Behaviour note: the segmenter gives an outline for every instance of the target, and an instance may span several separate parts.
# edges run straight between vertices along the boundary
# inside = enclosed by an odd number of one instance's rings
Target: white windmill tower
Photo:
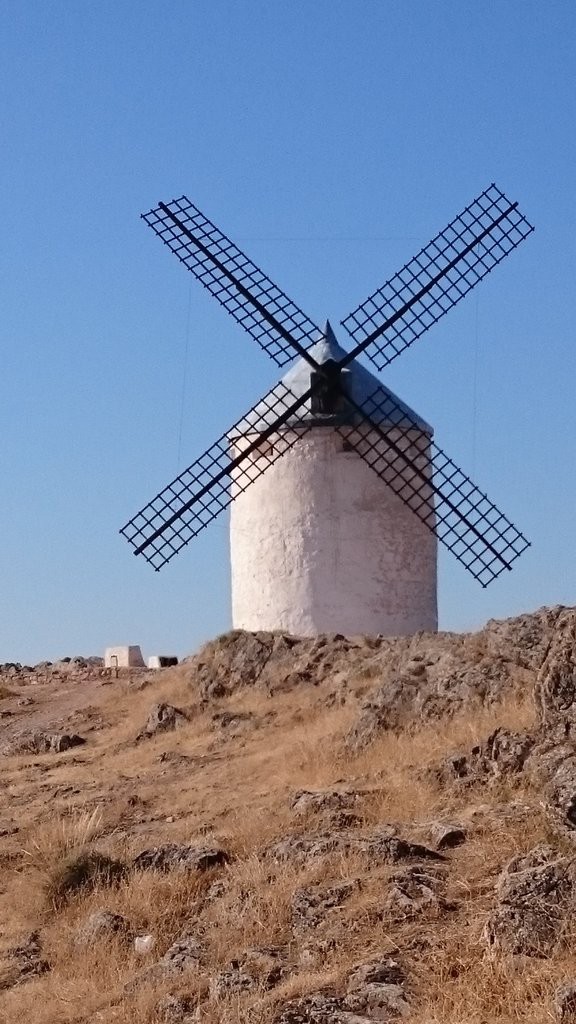
[[[437,628],[436,577],[436,542],[438,538],[484,586],[508,568],[529,542],[433,441],[431,427],[356,361],[364,352],[380,371],[435,323],[534,229],[496,186],[492,184],[401,270],[341,322],[355,343],[350,353],[340,347],[328,323],[323,332],[184,196],[142,216],[169,248],[280,366],[300,357],[274,389],[124,526],[120,533],[158,570],[230,504],[233,627],[313,634],[321,632],[405,634]]]
[[[257,463],[276,445],[283,445],[283,432],[301,433],[295,444],[231,504],[230,539],[233,626],[250,630],[281,630],[301,636],[327,632],[399,635],[437,630],[436,536],[368,465],[343,434],[345,426],[352,431],[358,415],[342,401],[340,411],[331,411],[312,394],[275,436],[260,443],[251,457]],[[359,406],[375,395],[378,400],[377,423],[383,431],[414,440],[412,458],[421,460],[426,471],[432,428],[393,395],[356,360],[347,367],[345,388]],[[234,452],[239,453],[266,430],[268,410],[276,405],[274,389],[230,435]],[[297,399],[309,392],[312,372],[309,362],[301,357],[280,382]],[[308,351],[320,366],[339,362],[345,355],[327,322],[323,338]]]

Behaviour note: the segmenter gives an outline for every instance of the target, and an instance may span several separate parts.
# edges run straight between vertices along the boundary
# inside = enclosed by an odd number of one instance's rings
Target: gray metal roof
[[[417,430],[432,435],[434,429],[357,361],[352,361],[347,368],[348,372],[344,378],[346,391],[359,406],[368,401],[370,408],[377,407],[377,411],[370,414],[372,419],[381,426],[400,426]],[[280,381],[233,430],[234,435],[264,431],[281,412],[310,389],[312,366],[301,356]],[[338,343],[329,322],[327,321],[323,337],[308,350],[317,363],[322,364],[330,360],[339,362],[347,353]],[[322,418],[312,412],[309,399],[286,422],[287,427],[321,422]],[[360,416],[351,409],[342,421],[341,417],[338,422],[353,425],[359,422]],[[330,417],[325,417],[326,425],[331,425]]]

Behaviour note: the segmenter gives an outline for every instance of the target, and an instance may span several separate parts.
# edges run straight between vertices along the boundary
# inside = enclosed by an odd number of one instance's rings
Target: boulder
[[[171,731],[188,724],[188,717],[184,711],[169,704],[165,703],[157,703],[152,706],[146,723],[137,735],[136,740],[139,741],[166,732]]]

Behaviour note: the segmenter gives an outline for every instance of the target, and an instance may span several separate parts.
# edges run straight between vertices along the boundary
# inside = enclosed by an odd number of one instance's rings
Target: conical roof
[[[347,366],[342,379],[346,392],[356,404],[361,405],[369,400],[369,407],[376,410],[370,413],[371,418],[381,426],[400,426],[433,435],[433,428],[355,359]],[[234,429],[234,435],[264,431],[273,421],[272,410],[277,416],[310,389],[313,367],[301,356],[288,371],[281,380]],[[347,353],[339,344],[328,320],[322,338],[308,349],[312,358],[320,365],[332,360],[338,363]],[[321,416],[312,410],[309,398],[284,425],[291,426],[318,424],[324,422],[329,426],[335,417]],[[360,421],[360,416],[351,408],[342,416],[338,415],[338,423],[353,425]],[[287,397],[286,388],[290,393]]]

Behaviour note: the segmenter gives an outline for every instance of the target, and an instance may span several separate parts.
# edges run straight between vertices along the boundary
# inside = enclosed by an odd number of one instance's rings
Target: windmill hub
[[[348,353],[338,343],[328,321],[323,332],[185,196],[150,211],[143,218],[169,248],[280,367],[300,357],[267,395],[123,527],[121,533],[158,570],[231,504],[232,622],[238,628],[280,630],[303,634],[323,632],[403,634],[436,629],[436,546],[439,539],[484,587],[499,576],[529,545],[520,532],[434,442],[432,428],[356,360],[364,353],[380,371],[440,319],[534,230],[512,202],[493,183],[407,264],[341,322],[354,343]]]

